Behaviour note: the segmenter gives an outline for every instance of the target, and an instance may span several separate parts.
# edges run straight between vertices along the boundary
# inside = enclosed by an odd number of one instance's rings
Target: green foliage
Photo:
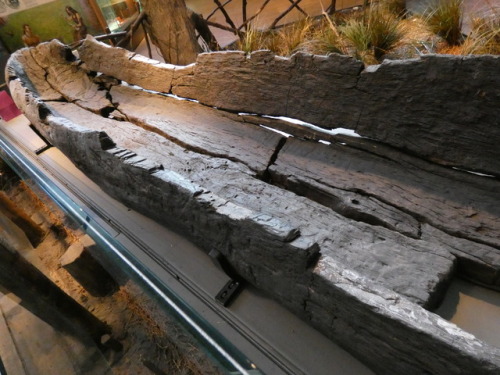
[[[419,17],[419,21],[404,19],[406,0],[381,0],[363,10],[359,9],[347,12],[338,12],[333,15],[314,20],[306,18],[296,23],[272,31],[260,31],[250,28],[240,43],[242,49],[247,52],[262,49],[268,49],[279,55],[288,56],[297,51],[302,51],[317,54],[340,53],[357,57],[368,65],[378,63],[387,52],[404,43],[414,43],[415,37],[424,34],[423,38],[435,38],[432,33],[436,33],[447,39],[449,46],[440,43],[439,50],[445,53],[468,54],[500,54],[500,18],[496,14],[486,19],[478,19],[473,21],[473,30],[463,45],[455,45],[462,42],[461,26],[462,20],[461,0],[440,0],[426,15],[425,22]],[[434,23],[440,27],[426,27]]]
[[[333,21],[323,20],[322,24],[317,28],[313,32],[310,40],[306,41],[303,46],[308,52],[316,54],[343,53],[345,53],[345,50],[343,41],[336,26]]]
[[[281,28],[277,33],[277,38],[276,42],[277,46],[277,53],[284,56],[290,55],[299,50],[301,46],[305,41],[310,39],[313,31],[313,20],[310,18],[305,18],[286,27]]]
[[[256,50],[267,49],[272,51],[281,56],[288,56],[299,50],[301,46],[311,35],[313,28],[313,21],[309,18],[305,18],[295,23],[281,28],[277,30],[265,31],[258,30],[250,26],[239,42],[239,48],[243,51],[249,53]]]
[[[364,52],[370,48],[370,35],[368,26],[364,20],[359,18],[353,18],[346,21],[345,25],[340,28],[343,34],[353,45],[358,52]]]
[[[463,14],[462,7],[463,0],[438,0],[438,2],[431,6],[426,13],[426,20],[432,32],[433,32],[445,39],[448,44],[453,46],[455,45],[459,45],[463,42],[462,29]]]
[[[371,46],[374,48],[374,52],[375,58],[379,59],[384,54],[395,46],[403,37],[403,32],[400,25],[400,20],[392,14],[380,10],[376,8],[372,8],[368,17],[368,23]]]
[[[247,53],[258,50],[263,48],[264,42],[265,37],[263,32],[258,30],[251,24],[240,40],[238,44],[239,49]]]
[[[352,44],[356,50],[356,54],[360,57],[369,50],[373,50],[374,57],[378,60],[388,51],[394,47],[403,37],[404,33],[400,25],[400,19],[391,13],[387,12],[382,7],[373,6],[365,11],[365,14],[347,20],[346,24],[340,28],[343,34]]]

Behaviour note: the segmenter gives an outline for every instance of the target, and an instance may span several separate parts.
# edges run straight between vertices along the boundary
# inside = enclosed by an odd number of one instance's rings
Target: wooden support
[[[1,245],[0,246],[0,285],[10,291],[21,299],[21,304],[36,315],[40,316],[45,321],[55,327],[64,328],[60,327],[60,322],[48,312],[41,309],[38,300],[42,298],[67,316],[71,318],[72,323],[81,329],[88,332],[92,339],[98,344],[100,344],[100,340],[103,335],[110,332],[109,326],[101,321],[83,307],[63,291],[39,270],[16,252]]]
[[[193,23],[195,28],[199,35],[204,41],[208,47],[209,50],[214,51],[219,50],[220,47],[215,37],[211,31],[209,27],[208,21],[199,14],[191,11],[190,13],[190,17]]]
[[[234,29],[236,30],[236,27],[234,23],[227,12],[224,7],[220,2],[219,0],[213,0],[219,7],[220,10],[223,14],[227,23]],[[237,34],[237,32],[234,33]]]
[[[9,198],[5,193],[0,191],[0,211],[2,212],[15,224],[25,233],[31,244],[35,247],[38,245],[45,236],[45,231],[38,225],[23,211],[18,208]]]
[[[291,2],[292,4],[295,8],[302,13],[307,17],[309,17],[309,16],[298,4],[298,2],[296,3],[295,4],[293,0],[289,0],[290,4]]]
[[[206,18],[207,22],[221,7],[221,6],[219,6],[213,10]],[[228,0],[223,4],[222,5],[222,7],[224,7],[231,2],[232,2],[232,0]]]
[[[152,58],[152,52],[149,37],[148,33],[144,24],[145,23],[141,23],[142,25],[143,30],[145,35],[146,45],[147,45],[148,53],[149,58]]]
[[[61,266],[72,275],[74,279],[80,283],[91,295],[100,297],[112,294],[118,289],[118,285],[108,272],[92,255],[88,248],[92,246],[96,246],[95,242],[91,241],[84,243],[78,241],[71,245],[66,251],[60,259]]]
[[[275,28],[278,22],[285,16],[295,7],[303,0],[296,0],[294,1],[292,0],[292,4],[283,12],[276,18],[270,26],[269,29],[271,29]]]
[[[247,27],[247,25],[257,17],[259,16],[266,6],[270,1],[271,0],[265,0],[261,7],[255,14],[240,25],[238,29],[239,31]]]
[[[223,30],[229,31],[234,33],[237,34],[239,33],[240,29],[234,29],[230,27],[226,26],[223,25],[212,21],[207,21],[207,23],[210,27],[211,26],[222,29]]]
[[[327,8],[326,13],[329,15],[331,15],[335,13],[336,11],[336,0],[332,0],[330,6]]]
[[[141,24],[145,18],[146,16],[145,12],[141,12],[134,22],[133,22],[124,38],[117,43],[117,46],[120,47],[124,46],[126,42],[131,40],[133,34]]]
[[[242,0],[242,20],[243,24],[245,24],[247,19],[247,0]],[[247,31],[247,26],[245,26],[245,31]]]
[[[184,0],[170,0],[166,1],[144,0],[142,2],[144,11],[147,16],[146,20],[151,41],[158,47],[165,62],[178,65],[187,65],[194,62],[202,49],[197,40],[194,25],[189,17],[189,13]]]
[[[115,33],[111,33],[95,36],[94,38],[99,41],[110,39],[113,46],[115,46],[114,42],[113,44],[113,39],[116,39],[124,37],[127,35],[127,31],[123,31]],[[85,39],[69,44],[69,48],[74,49],[78,48],[83,44],[84,40]]]

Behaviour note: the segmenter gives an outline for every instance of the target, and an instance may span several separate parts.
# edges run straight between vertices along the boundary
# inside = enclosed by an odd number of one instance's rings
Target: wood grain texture
[[[22,70],[29,69],[14,58],[9,64],[10,88],[16,101],[36,127],[111,195],[181,233],[207,251],[215,248],[228,259],[239,274],[340,343],[380,373],[394,374],[449,373],[496,373],[500,367],[500,350],[490,347],[426,310],[437,305],[451,278],[458,272],[481,283],[498,286],[499,219],[498,180],[483,178],[435,165],[373,140],[337,138],[344,141],[326,146],[316,142],[284,137],[261,127],[255,115],[250,122],[241,121],[241,116],[124,84],[107,77],[91,77],[78,63],[65,57],[46,67],[48,78],[66,100],[42,101],[44,83],[34,84]],[[257,65],[261,72],[273,64],[288,67],[278,73],[285,77],[296,76],[296,83],[308,80],[306,72],[334,64],[340,70],[353,71],[352,60],[300,56],[283,62],[263,51],[249,59],[241,53],[200,57],[218,63],[242,64],[241,72],[248,76]],[[174,71],[172,87],[193,89],[199,64]],[[60,48],[53,45],[37,49],[43,56],[32,55],[41,67]],[[87,96],[73,100],[78,82],[90,82]],[[269,96],[270,110],[279,109],[288,90],[278,88],[279,95],[274,103]],[[102,92],[110,104],[109,111],[97,110],[94,104]],[[350,90],[351,80],[358,81],[357,74],[335,75]],[[73,85],[57,82],[56,72],[62,72]],[[257,90],[252,95],[271,95]],[[307,132],[301,129],[301,137],[308,138]],[[255,65],[250,71],[245,64]],[[321,136],[314,131],[311,138]],[[266,126],[274,123],[267,118]]]

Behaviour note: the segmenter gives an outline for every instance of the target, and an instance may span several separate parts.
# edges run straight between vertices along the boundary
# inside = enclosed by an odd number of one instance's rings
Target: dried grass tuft
[[[244,35],[240,40],[238,44],[238,48],[246,53],[250,53],[257,50],[266,48],[265,45],[265,38],[266,40],[265,32],[260,31],[253,25],[249,25]]]
[[[440,0],[430,7],[426,12],[426,20],[431,30],[438,35],[444,38],[450,46],[460,45],[463,41],[462,29],[463,15],[462,4],[464,0]]]
[[[375,60],[379,61],[383,55],[393,48],[404,37],[404,29],[401,22],[401,19],[379,6],[372,6],[366,10],[362,16],[353,17],[347,20],[344,26],[341,26],[340,30],[348,41],[354,46],[356,56],[364,61],[372,54]]]
[[[461,54],[467,55],[470,54],[489,54],[500,55],[500,16],[496,15],[488,18],[479,18],[473,19],[472,26],[472,31],[462,45]]]
[[[380,0],[379,2],[379,6],[383,8],[388,12],[396,16],[401,17],[405,17],[406,13],[407,13],[406,0]]]
[[[310,40],[314,31],[314,21],[310,18],[305,18],[290,25],[282,27],[276,32],[274,41],[272,41],[274,45],[270,46],[275,53],[282,56],[289,56],[298,51],[303,50],[303,44]]]

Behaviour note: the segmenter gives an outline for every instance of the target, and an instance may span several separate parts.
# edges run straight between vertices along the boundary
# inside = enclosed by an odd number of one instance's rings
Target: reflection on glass
[[[141,10],[140,0],[96,0],[103,14],[110,31],[113,32],[125,28]]]

